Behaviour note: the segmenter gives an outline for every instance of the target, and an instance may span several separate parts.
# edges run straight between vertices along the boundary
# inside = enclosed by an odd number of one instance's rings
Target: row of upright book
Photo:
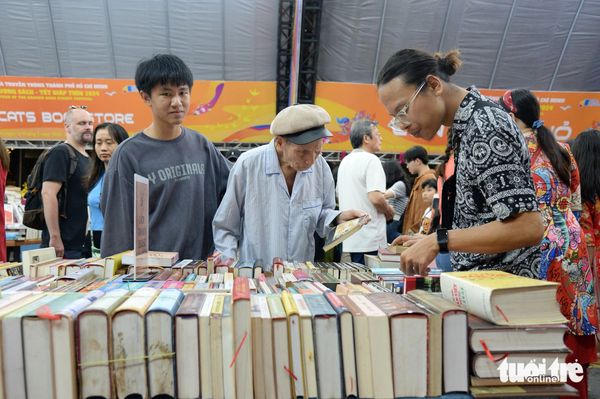
[[[251,278],[239,277],[241,273],[229,267],[224,274],[201,275],[202,264],[190,262],[169,268],[140,270],[140,274],[151,273],[148,281],[127,282],[125,275],[106,279],[99,276],[101,268],[86,267],[66,273],[62,279],[24,291],[23,281],[3,291],[0,307],[2,342],[2,396],[10,398],[126,397],[135,393],[147,398],[162,395],[184,398],[293,398],[334,398],[349,397],[384,398],[436,396],[453,392],[469,392],[476,397],[501,397],[558,393],[564,396],[574,393],[563,384],[507,384],[498,380],[500,360],[563,359],[568,351],[562,342],[565,326],[554,297],[556,285],[494,272],[445,273],[437,277],[442,295],[416,289],[399,296],[378,281],[368,281],[374,273],[355,264],[282,263],[273,275],[257,274],[253,265]],[[20,279],[36,281],[31,277],[10,276],[0,280],[0,290]]]
[[[184,398],[239,398],[254,397],[277,398],[304,397],[336,398],[345,397],[388,398],[407,396],[437,396],[444,390],[468,390],[466,348],[460,359],[445,358],[453,366],[444,368],[453,376],[442,376],[441,331],[432,337],[429,332],[439,329],[434,311],[429,312],[402,296],[386,293],[338,295],[330,290],[320,294],[294,294],[286,290],[279,294],[250,294],[248,280],[238,277],[230,294],[197,292],[143,287],[133,291],[120,288],[79,293],[54,293],[17,292],[1,299],[3,392],[7,398],[28,397],[42,398],[113,397],[124,398],[135,393],[147,398],[162,395]],[[456,307],[456,312],[465,318],[464,331],[466,335],[466,315]],[[419,291],[414,291],[414,298],[418,303]]]

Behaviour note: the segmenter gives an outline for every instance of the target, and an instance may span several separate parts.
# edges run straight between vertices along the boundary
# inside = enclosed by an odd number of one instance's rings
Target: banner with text
[[[64,114],[70,105],[86,105],[93,116],[95,123],[113,122],[122,124],[131,135],[150,125],[152,119],[151,112],[140,98],[133,81],[120,79],[48,78],[2,76],[0,80],[0,137],[5,139],[42,140],[62,140],[65,136],[63,120]],[[268,127],[275,115],[275,82],[211,81],[195,81],[192,93],[190,110],[184,125],[204,134],[212,142],[268,142],[271,138]],[[362,118],[369,118],[377,122],[383,137],[382,152],[402,152],[414,145],[423,145],[432,154],[443,154],[446,144],[445,129],[441,129],[431,142],[412,137],[403,131],[390,129],[388,125],[391,118],[378,100],[375,86],[368,84],[325,82],[318,82],[315,102],[325,108],[331,115],[333,121],[327,126],[334,135],[324,150],[351,150],[349,139],[350,128],[353,121]],[[546,92],[536,91],[542,107],[542,118],[560,140],[565,141],[573,139],[579,132],[591,127],[600,128],[600,92]],[[490,90],[482,89],[483,93],[495,98],[503,94],[504,90]]]
[[[70,105],[87,106],[94,119],[94,123],[112,122],[122,124],[131,135],[140,131],[152,122],[151,110],[143,103],[132,80],[116,79],[46,78],[1,76],[0,81],[0,137],[6,139],[61,140],[65,139],[64,114]],[[211,81],[195,81],[192,92],[190,109],[184,125],[196,130],[215,142],[233,141],[250,142],[266,142],[270,140],[269,125],[275,115],[275,82]]]
[[[400,130],[393,130],[388,126],[391,119],[383,105],[379,102],[375,86],[368,84],[325,82],[318,82],[315,102],[326,109],[330,113],[332,120],[329,129],[334,135],[331,140],[332,144],[326,146],[331,150],[351,150],[349,139],[350,128],[354,120],[368,117],[376,122],[383,137],[382,152],[404,152],[409,148],[415,145],[423,145],[430,154],[443,154],[446,146],[445,128],[440,130],[431,141],[427,141],[413,137]],[[540,102],[544,122],[554,133],[559,140],[564,141],[572,140],[582,131],[589,128],[600,128],[600,92],[556,92],[534,91]],[[498,90],[482,89],[481,93],[495,99],[504,94],[505,90]]]

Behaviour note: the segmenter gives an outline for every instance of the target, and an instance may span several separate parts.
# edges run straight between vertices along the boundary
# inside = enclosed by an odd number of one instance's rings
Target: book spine
[[[233,301],[244,300],[250,300],[250,291],[248,278],[242,277],[236,277],[234,280],[232,292]]]
[[[282,303],[287,315],[298,314],[298,309],[294,300],[293,299],[292,294],[284,290],[281,294],[281,299]]]

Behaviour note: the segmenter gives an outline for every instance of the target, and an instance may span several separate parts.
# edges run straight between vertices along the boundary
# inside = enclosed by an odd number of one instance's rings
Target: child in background
[[[418,233],[427,235],[435,232],[439,225],[439,197],[437,197],[437,181],[434,179],[428,179],[422,183],[421,187],[422,191],[422,198],[427,207],[423,215],[420,228]],[[437,199],[438,204],[434,204],[434,199]]]

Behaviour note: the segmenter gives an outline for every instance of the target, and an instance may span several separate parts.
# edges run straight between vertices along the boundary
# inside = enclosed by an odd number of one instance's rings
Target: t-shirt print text
[[[205,163],[187,163],[166,167],[153,172],[149,173],[147,177],[152,184],[156,184],[157,180],[160,182],[165,182],[169,180],[179,181],[188,180],[195,175],[204,175],[205,171]]]

